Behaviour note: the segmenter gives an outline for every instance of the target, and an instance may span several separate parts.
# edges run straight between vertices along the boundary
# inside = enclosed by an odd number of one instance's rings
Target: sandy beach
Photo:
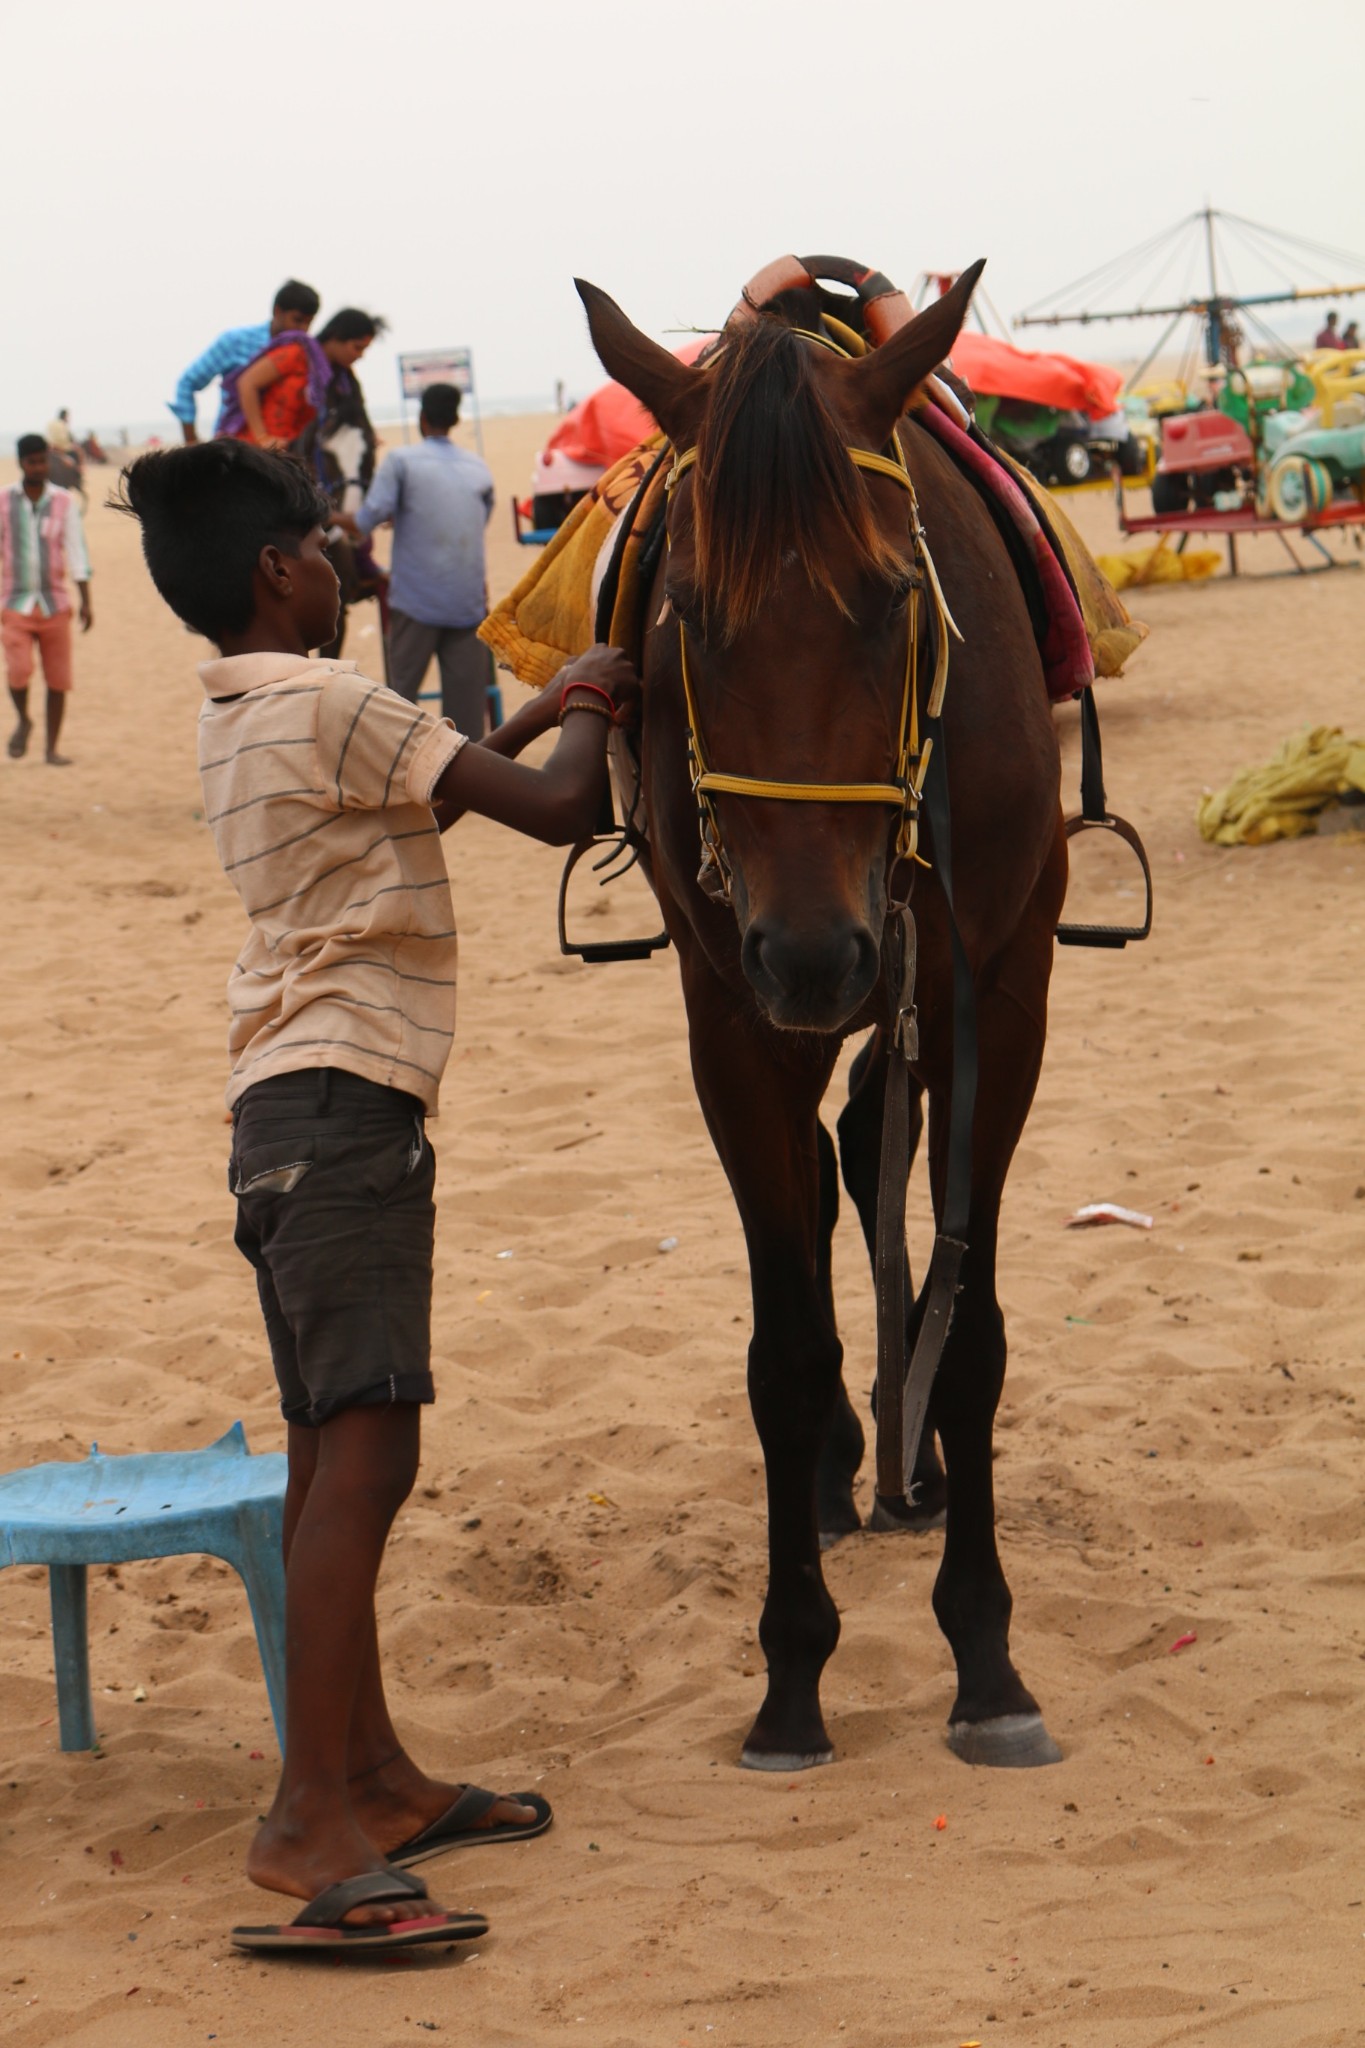
[[[1153,631],[1125,677],[1099,686],[1110,798],[1144,833],[1158,888],[1152,940],[1123,954],[1059,951],[1045,1073],[1005,1199],[1000,1280],[1012,1352],[998,1435],[997,1492],[1016,1658],[1065,1754],[1059,1767],[1020,1774],[968,1770],[943,1745],[953,1670],[928,1602],[942,1538],[854,1536],[826,1559],[844,1630],[823,1689],[838,1762],[793,1780],[735,1768],[756,1697],[765,1536],[760,1464],[743,1386],[750,1298],[739,1226],[692,1093],[675,961],[589,969],[559,957],[553,920],[560,856],[469,818],[446,841],[461,936],[460,1025],[438,1120],[437,1377],[419,1487],[399,1520],[379,1598],[395,1715],[422,1762],[448,1776],[546,1792],[558,1816],[548,1837],[424,1865],[434,1897],[492,1920],[474,1952],[341,1968],[243,1959],[227,1945],[232,1922],[275,1917],[242,1862],[278,1762],[245,1596],[226,1565],[184,1558],[90,1573],[90,1641],[100,1752],[59,1752],[45,1572],[0,1575],[0,1825],[7,1885],[0,1945],[0,2035],[15,2048],[394,2047],[430,2036],[479,2048],[779,2048],[844,2042],[870,2048],[1347,2048],[1365,2041],[1363,1318],[1365,1138],[1358,961],[1365,840],[1341,830],[1262,850],[1207,848],[1195,829],[1196,800],[1304,724],[1364,729],[1361,574],[1294,577],[1268,540],[1244,547],[1242,580],[1150,589],[1131,601]],[[91,476],[95,630],[78,644],[64,770],[0,759],[8,966],[0,987],[6,1255],[0,1269],[3,1465],[208,1444],[240,1417],[254,1451],[283,1448],[267,1351],[224,1180],[225,982],[244,924],[202,819],[194,736],[202,655],[145,578],[135,527],[101,506],[113,470]],[[495,593],[521,572],[509,515],[546,422],[485,423],[499,493],[489,557]],[[873,1371],[872,1292],[849,1204],[835,1250],[848,1383],[863,1410]],[[1108,1199],[1152,1214],[1152,1231],[1063,1229],[1077,1205]],[[1109,498],[1082,492],[1068,506],[1094,547],[1115,544]],[[345,652],[378,664],[374,607],[359,608]],[[910,1190],[915,1273],[929,1249],[923,1177]],[[1058,714],[1074,809],[1079,736],[1070,706]],[[650,918],[639,897],[604,908],[602,931]]]

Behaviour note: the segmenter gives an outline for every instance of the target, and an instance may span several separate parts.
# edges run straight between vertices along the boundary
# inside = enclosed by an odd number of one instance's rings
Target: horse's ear
[[[887,439],[918,386],[948,355],[962,325],[986,259],[981,259],[960,274],[950,290],[867,355],[842,367],[845,382],[852,396],[867,445],[877,448]]]
[[[609,375],[627,388],[652,415],[672,441],[679,444],[693,440],[703,403],[702,375],[638,330],[609,295],[584,280],[573,280],[586,310],[593,345]]]

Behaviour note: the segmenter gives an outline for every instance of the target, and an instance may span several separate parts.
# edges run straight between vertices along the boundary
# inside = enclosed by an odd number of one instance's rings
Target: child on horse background
[[[457,940],[440,834],[469,809],[555,844],[590,833],[604,786],[607,731],[638,689],[626,656],[594,647],[485,741],[476,744],[346,664],[310,655],[334,630],[338,588],[323,548],[330,509],[298,462],[230,440],[143,456],[124,473],[122,505],[139,519],[152,580],[177,615],[221,650],[201,667],[200,758],[207,819],[252,928],[229,982],[236,1242],[254,1267],[288,1432],[289,1479],[285,1513],[287,1682],[285,1759],[274,1802],[247,1855],[256,1883],[312,1902],[293,1924],[233,1930],[240,1947],[383,1949],[481,1935],[483,1916],[444,1914],[402,1866],[464,1842],[522,1839],[550,1825],[550,1806],[535,1793],[505,1797],[429,1778],[405,1752],[384,1703],[373,1595],[389,1529],[418,1472],[421,1406],[434,1400],[430,1361],[434,1157],[425,1133],[453,1036]],[[541,770],[511,759],[558,720],[563,735]]]
[[[353,370],[376,336],[386,331],[386,320],[350,306],[333,315],[315,337],[299,331],[274,339],[245,367],[224,377],[224,406],[217,432],[267,448],[282,449],[294,441],[312,421],[323,414],[336,384],[354,385]]]
[[[179,380],[169,409],[180,422],[185,443],[197,444],[196,402],[198,392],[217,378],[224,380],[220,405],[219,431],[227,395],[226,379],[255,359],[271,340],[288,331],[306,332],[319,311],[320,297],[311,286],[291,278],[276,292],[269,321],[223,331],[186,369]]]

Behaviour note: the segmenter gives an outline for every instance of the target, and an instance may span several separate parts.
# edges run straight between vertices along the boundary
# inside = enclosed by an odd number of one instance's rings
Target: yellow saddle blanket
[[[601,566],[617,524],[629,508],[665,443],[661,434],[632,451],[606,471],[566,520],[514,588],[496,605],[478,629],[481,638],[520,681],[537,689],[549,683],[564,663],[593,644]],[[666,469],[660,465],[624,545],[609,638],[639,661],[644,593],[639,587],[639,549],[663,501]]]

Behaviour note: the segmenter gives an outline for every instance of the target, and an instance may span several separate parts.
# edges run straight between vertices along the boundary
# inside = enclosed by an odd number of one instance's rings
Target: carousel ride
[[[1226,536],[1232,573],[1237,573],[1236,539],[1243,534],[1276,533],[1298,569],[1303,568],[1288,539],[1295,533],[1316,550],[1324,567],[1339,565],[1318,536],[1326,529],[1350,530],[1358,549],[1365,520],[1365,350],[1348,346],[1293,347],[1270,326],[1267,310],[1365,296],[1365,259],[1207,206],[1017,315],[1016,328],[1163,320],[1159,336],[1123,388],[1130,408],[1151,414],[1158,434],[1150,515],[1130,515],[1119,491],[1119,522],[1124,533],[1175,536],[1181,548],[1192,533]],[[1159,382],[1144,381],[1183,329],[1178,374]],[[1278,279],[1269,289],[1239,290],[1234,275],[1250,270]],[[1104,311],[1083,302],[1093,295],[1121,300]],[[1290,269],[1313,276],[1308,284],[1294,281]]]

